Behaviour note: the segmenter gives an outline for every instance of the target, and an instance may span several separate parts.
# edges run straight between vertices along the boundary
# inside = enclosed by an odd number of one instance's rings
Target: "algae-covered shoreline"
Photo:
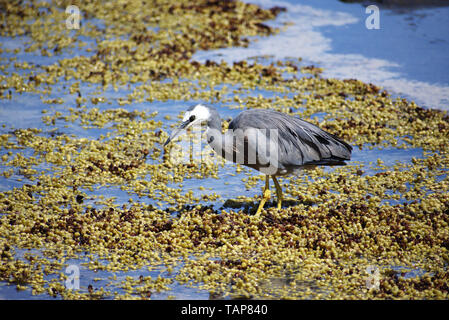
[[[2,39],[21,39],[21,48],[0,47],[0,103],[4,117],[0,122],[0,281],[36,297],[69,299],[156,298],[208,297],[268,299],[448,299],[449,228],[448,159],[449,116],[446,112],[423,108],[406,99],[394,97],[378,86],[355,79],[341,80],[323,77],[321,69],[293,58],[278,61],[268,57],[252,57],[235,63],[192,60],[195,51],[248,45],[252,40],[283,32],[266,24],[286,9],[279,7],[266,9],[236,1],[133,1],[104,3],[93,1],[76,4],[82,12],[80,30],[67,30],[65,8],[72,3],[31,1],[25,3],[1,2],[3,23],[0,29]],[[281,180],[288,201],[281,211],[269,205],[258,218],[253,216],[264,177],[255,172],[217,159],[207,163],[174,164],[162,145],[177,120],[176,115],[197,100],[212,103],[226,116],[245,108],[269,108],[304,117],[353,144],[355,160],[344,167],[316,170]],[[67,285],[70,264],[80,269],[80,289],[70,289]],[[414,154],[397,161],[384,160],[390,154]],[[30,116],[23,126],[16,118],[22,112]],[[223,116],[225,130],[230,117]]]

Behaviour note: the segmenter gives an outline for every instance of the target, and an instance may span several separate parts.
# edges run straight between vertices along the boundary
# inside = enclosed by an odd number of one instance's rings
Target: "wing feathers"
[[[253,109],[241,112],[229,125],[230,130],[240,129],[245,130],[250,128],[261,129],[267,129],[266,132],[270,129],[278,129],[278,159],[279,163],[282,167],[321,164],[325,165],[336,164],[342,164],[344,160],[349,160],[351,155],[352,147],[348,144],[336,136],[325,131],[313,124],[296,117],[290,116],[276,111],[264,109]]]

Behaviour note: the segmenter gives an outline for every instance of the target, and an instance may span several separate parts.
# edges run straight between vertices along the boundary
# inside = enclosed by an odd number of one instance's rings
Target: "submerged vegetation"
[[[16,50],[0,45],[0,104],[11,107],[15,103],[18,118],[25,96],[33,101],[32,109],[42,112],[35,126],[17,128],[1,119],[0,150],[0,279],[21,289],[31,288],[32,293],[65,298],[150,298],[154,292],[169,292],[177,284],[206,290],[214,297],[279,298],[416,298],[447,299],[449,294],[449,176],[449,116],[442,111],[422,109],[413,102],[393,97],[381,88],[354,79],[340,80],[323,78],[318,67],[303,64],[300,58],[275,61],[269,57],[256,57],[231,64],[208,61],[201,63],[191,58],[196,51],[244,45],[281,31],[266,24],[285,9],[278,7],[267,9],[237,1],[143,1],[84,1],[77,4],[81,14],[80,30],[67,30],[65,8],[73,3],[65,1],[0,2],[0,33],[3,39],[17,39],[24,45]],[[155,102],[206,101],[222,108],[270,108],[303,117],[358,147],[361,155],[378,149],[378,162],[354,161],[345,166],[329,170],[319,169],[282,181],[289,200],[282,210],[268,206],[258,218],[253,215],[258,198],[221,199],[217,192],[201,193],[185,188],[183,182],[217,177],[224,162],[174,164],[162,146],[168,135],[166,126],[176,124],[168,117],[158,118]],[[67,289],[65,268],[71,263],[79,264],[102,279],[92,278],[78,290]],[[382,154],[403,150],[422,150],[422,155],[409,161],[384,164]],[[121,203],[112,195],[117,189],[129,193],[130,201]],[[248,189],[261,183],[261,175],[242,179]],[[148,104],[148,111],[133,109],[133,104]],[[225,209],[212,206],[216,201],[225,201]]]

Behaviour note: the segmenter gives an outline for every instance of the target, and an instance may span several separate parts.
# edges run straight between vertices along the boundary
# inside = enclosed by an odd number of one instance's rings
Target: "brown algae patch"
[[[448,158],[449,118],[448,113],[420,108],[413,102],[393,97],[380,88],[354,79],[340,80],[323,78],[319,67],[302,65],[300,59],[264,62],[264,57],[229,64],[210,61],[203,63],[191,60],[192,54],[198,50],[247,45],[251,36],[268,36],[278,31],[264,24],[284,9],[277,7],[267,10],[237,1],[130,1],[124,4],[93,2],[78,5],[82,14],[81,29],[71,32],[64,28],[66,1],[42,2],[29,1],[25,4],[10,2],[1,4],[3,22],[0,32],[6,38],[29,37],[22,49],[1,49],[0,55],[18,55],[2,59],[0,74],[0,98],[6,103],[27,95],[36,96],[43,120],[33,128],[14,128],[4,122],[0,136],[0,175],[8,187],[0,192],[0,279],[21,289],[32,288],[32,293],[67,298],[151,298],[152,293],[168,291],[175,282],[209,291],[213,296],[257,298],[357,298],[448,299],[449,227]],[[306,118],[359,147],[361,154],[371,148],[380,150],[378,162],[351,162],[347,166],[330,170],[319,169],[281,181],[289,203],[281,211],[268,207],[258,219],[252,216],[257,198],[227,199],[227,210],[219,211],[208,205],[221,197],[212,191],[202,195],[182,187],[185,181],[218,176],[219,163],[177,165],[168,158],[162,144],[167,137],[166,125],[175,123],[174,115],[156,120],[158,112],[134,110],[133,103],[147,103],[150,110],[153,102],[201,100],[233,108],[270,108]],[[65,287],[65,268],[73,258],[91,271],[101,271],[110,276],[75,291]],[[423,150],[422,156],[408,161],[387,165],[382,162],[382,150],[409,150],[413,148]],[[259,175],[244,177],[240,188],[261,186]],[[27,61],[27,54],[37,54],[54,59],[42,65]],[[117,188],[130,196],[128,201],[119,201],[108,193]],[[125,276],[129,270],[142,272],[142,276]],[[147,275],[149,270],[163,270],[156,276]],[[236,174],[247,172],[236,165]]]

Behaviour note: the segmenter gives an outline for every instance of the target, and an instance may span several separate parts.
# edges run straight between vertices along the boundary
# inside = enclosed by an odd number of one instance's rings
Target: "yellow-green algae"
[[[214,296],[265,298],[374,298],[448,299],[449,226],[448,161],[449,116],[444,112],[422,109],[413,102],[391,96],[381,88],[352,79],[340,80],[322,78],[320,68],[302,65],[298,59],[265,63],[265,58],[242,61],[233,64],[191,61],[192,54],[197,51],[230,46],[246,46],[254,35],[268,35],[279,32],[263,23],[274,18],[283,8],[266,9],[236,1],[145,1],[103,2],[94,1],[74,3],[65,1],[2,2],[0,35],[7,37],[30,37],[22,51],[56,58],[57,62],[42,66],[14,58],[3,59],[0,75],[0,99],[12,99],[19,94],[39,94],[43,104],[48,104],[41,117],[45,127],[12,129],[0,135],[1,172],[5,179],[25,179],[27,183],[0,193],[0,279],[16,285],[18,289],[31,288],[33,293],[68,298],[150,298],[152,292],[168,290],[174,281],[208,291]],[[175,165],[164,154],[162,143],[168,137],[161,121],[154,120],[156,114],[133,110],[132,103],[170,100],[201,100],[237,108],[271,108],[319,122],[313,114],[326,112],[320,126],[364,150],[371,148],[423,148],[423,156],[412,161],[388,166],[379,161],[371,164],[350,162],[347,166],[331,170],[318,169],[290,179],[282,186],[289,197],[287,206],[281,210],[269,207],[258,217],[251,216],[258,199],[250,198],[226,199],[231,209],[219,212],[206,205],[220,197],[213,193],[201,198],[182,188],[183,180],[217,176],[218,164]],[[64,285],[66,261],[86,253],[88,258],[86,268],[111,272],[108,285],[79,291],[68,290]],[[116,186],[143,200],[117,204],[113,197],[95,196],[90,191]],[[164,266],[169,275],[153,278],[149,276],[117,280],[117,272]],[[77,4],[82,14],[82,27],[75,32],[65,29],[65,6]],[[63,127],[79,126],[85,130],[103,129],[105,133],[95,140],[58,131]],[[368,268],[374,266],[380,271],[378,288],[367,288]],[[74,97],[74,104],[67,105],[64,99],[54,96],[55,84],[65,84],[65,93]],[[105,92],[111,87],[116,90],[133,83],[132,93],[112,99]],[[250,176],[241,183],[249,188],[260,183],[261,176]],[[87,96],[81,84],[93,84],[98,91]],[[41,255],[29,250],[20,259],[16,252],[22,249],[40,249]],[[274,94],[272,98],[251,94],[256,89]],[[58,58],[62,53],[87,52],[70,58]],[[145,197],[159,202],[160,206],[146,205]],[[419,270],[415,277],[403,277],[410,270]],[[2,49],[2,53],[18,54],[20,50]],[[108,108],[104,105],[112,101],[122,108]],[[60,103],[65,109],[52,110]],[[96,41],[87,43],[83,36]],[[45,276],[58,275],[50,280]]]

